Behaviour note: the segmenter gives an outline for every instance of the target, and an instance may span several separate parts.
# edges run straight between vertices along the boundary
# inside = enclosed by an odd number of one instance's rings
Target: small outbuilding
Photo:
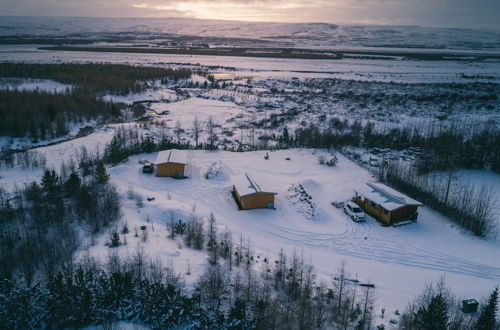
[[[246,210],[244,209],[267,208],[274,209],[275,203],[275,196],[277,193],[273,192],[267,188],[257,183],[248,173],[244,173],[244,174],[233,177],[233,194],[236,201],[241,209]]]
[[[417,208],[423,204],[381,183],[368,183],[367,185],[355,191],[356,194],[353,200],[358,205],[367,213],[386,225],[392,225],[398,222],[410,220],[416,222],[418,214]]]
[[[187,150],[170,149],[172,150],[168,150],[160,151],[155,161],[156,172],[156,176],[161,177],[185,177],[185,170],[187,162]]]

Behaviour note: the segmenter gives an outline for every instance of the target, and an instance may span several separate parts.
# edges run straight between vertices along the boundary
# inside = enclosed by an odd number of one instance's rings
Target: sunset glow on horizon
[[[281,0],[173,0],[90,0],[83,2],[75,0],[60,1],[56,0],[3,0],[0,4],[0,12],[6,16],[69,16],[92,17],[176,17],[222,20],[257,21],[278,22],[319,22],[345,24],[414,25],[436,27],[463,27],[500,29],[500,21],[497,16],[500,11],[500,3],[495,0],[480,0],[473,2],[465,0],[424,0],[420,1],[402,0]]]

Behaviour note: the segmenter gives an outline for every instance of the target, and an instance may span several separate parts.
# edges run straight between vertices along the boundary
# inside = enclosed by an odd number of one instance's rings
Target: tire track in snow
[[[294,223],[283,223],[279,224],[265,219],[261,222],[253,215],[237,211],[230,193],[230,182],[212,182],[202,177],[201,169],[197,169],[189,180],[191,184],[185,185],[180,189],[177,184],[165,189],[165,182],[156,180],[146,180],[151,185],[164,188],[157,191],[165,190],[176,200],[191,200],[195,197],[194,203],[209,210],[215,205],[220,205],[217,213],[224,214],[222,223],[232,227],[237,224],[238,232],[250,231],[264,235],[272,239],[277,238],[284,242],[295,243],[298,248],[308,247],[334,251],[340,254],[386,263],[460,274],[497,281],[500,281],[500,268],[451,255],[435,249],[430,248],[416,241],[406,240],[397,237],[390,228],[383,228],[375,220],[370,218],[364,223],[355,223],[343,216],[335,216],[336,221],[342,222],[343,230],[338,233],[330,233],[310,231],[293,228]],[[278,218],[286,218],[288,214],[278,207]]]
[[[388,229],[380,226],[375,220],[370,218],[365,223],[356,223],[347,218],[342,220],[339,216],[339,221],[345,221],[345,230],[340,233],[332,234],[301,230],[266,222],[265,225],[272,227],[266,230],[267,234],[277,237],[285,241],[297,243],[297,246],[308,246],[316,248],[323,248],[335,251],[344,255],[386,263],[390,263],[419,268],[449,272],[487,279],[500,281],[500,268],[472,261],[444,253],[413,241],[409,241],[394,237]],[[214,205],[214,198],[218,199],[221,203],[230,205],[232,199],[228,192],[230,187],[219,187],[215,188],[210,184],[205,184],[198,181],[197,189],[203,191],[200,203]],[[260,223],[252,225],[252,221],[243,221],[239,224],[254,231],[259,231]]]
[[[493,280],[500,281],[500,268],[472,261],[444,253],[415,242],[407,241],[393,237],[372,219],[364,223],[349,222],[345,231],[339,234],[331,234],[302,231],[275,225],[274,235],[283,239],[307,246],[331,249],[345,255],[387,263],[391,263],[414,267],[455,273]]]

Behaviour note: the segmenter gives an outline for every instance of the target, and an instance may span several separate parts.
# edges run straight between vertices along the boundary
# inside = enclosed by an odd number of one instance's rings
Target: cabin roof
[[[257,183],[250,174],[245,172],[246,173],[238,175],[232,177],[234,187],[235,187],[241,197],[242,196],[257,193],[263,193],[278,194],[273,192],[266,186]]]
[[[422,206],[423,204],[381,183],[368,183],[361,188],[356,190],[356,193],[373,202],[380,205],[385,209],[389,211],[395,210],[399,208],[404,206],[411,205]]]
[[[184,164],[184,166],[187,162],[187,151],[185,150],[171,149],[172,150],[167,150],[161,151],[159,152],[155,161],[155,164],[173,163]]]

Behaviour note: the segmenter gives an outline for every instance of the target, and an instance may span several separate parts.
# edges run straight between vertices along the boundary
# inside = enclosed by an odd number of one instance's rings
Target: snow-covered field
[[[365,223],[354,223],[338,209],[331,205],[331,201],[351,199],[354,189],[375,180],[369,172],[337,153],[340,162],[336,168],[318,164],[318,155],[328,153],[324,150],[294,149],[270,152],[270,160],[264,160],[265,151],[239,153],[200,151],[188,151],[188,157],[190,178],[185,180],[162,178],[142,173],[139,160],[156,158],[156,154],[139,155],[130,158],[128,162],[109,169],[112,181],[119,189],[123,197],[123,218],[116,226],[118,230],[126,222],[131,232],[126,236],[127,244],[117,249],[124,255],[134,255],[139,243],[148,256],[174,266],[184,277],[188,288],[206,263],[206,254],[185,247],[167,238],[166,222],[172,216],[176,219],[188,220],[194,209],[196,214],[205,218],[212,212],[215,216],[221,232],[227,226],[236,240],[241,235],[250,242],[257,255],[275,258],[281,247],[290,254],[295,250],[311,262],[320,274],[326,278],[336,271],[340,262],[345,259],[350,272],[361,280],[375,283],[377,290],[377,306],[392,311],[403,308],[409,298],[419,292],[427,283],[445,275],[447,282],[459,296],[478,298],[487,294],[500,280],[500,241],[475,238],[429,208],[422,207],[417,223],[401,227],[381,227],[372,217]],[[272,186],[277,193],[276,210],[259,210],[239,211],[231,196],[232,177],[246,171],[252,173],[256,180]],[[79,139],[37,149],[41,153],[45,155],[49,166],[56,166],[61,160],[70,158],[83,144],[90,150],[102,146],[112,135],[112,128]],[[8,170],[2,169],[1,185],[25,182],[40,178],[41,170]],[[98,237],[94,246],[84,245],[81,253],[89,252],[95,256],[105,257],[109,251],[105,244],[109,239],[109,232]],[[307,207],[290,192],[289,188],[300,183],[311,197],[315,215],[311,217]],[[144,197],[144,206],[138,207],[135,200],[127,199],[129,189]],[[143,243],[140,237],[134,237],[134,230],[147,225],[148,240]],[[215,161],[219,175],[206,180],[205,174]],[[146,197],[155,197],[154,201],[147,201]]]
[[[241,153],[198,151],[188,151],[190,178],[185,180],[160,178],[142,173],[139,159],[154,159],[156,154],[134,156],[126,163],[110,169],[111,177],[125,198],[129,189],[143,196],[145,200],[143,208],[138,208],[134,201],[128,200],[123,204],[124,219],[131,231],[127,238],[127,245],[119,248],[125,254],[133,255],[141,239],[133,236],[134,229],[146,224],[150,235],[147,242],[141,244],[148,256],[173,264],[179,272],[185,273],[189,264],[191,275],[184,276],[188,285],[206,262],[206,254],[186,248],[167,238],[166,224],[172,214],[177,219],[188,220],[194,206],[196,215],[206,217],[213,211],[221,232],[226,225],[237,239],[241,233],[250,242],[257,255],[275,258],[281,247],[290,254],[295,250],[311,261],[321,275],[328,276],[336,271],[342,259],[347,261],[349,271],[363,281],[372,281],[377,286],[378,307],[392,311],[403,308],[409,297],[418,293],[427,283],[445,275],[447,282],[459,296],[474,297],[485,295],[500,281],[499,242],[478,239],[463,231],[429,208],[421,208],[418,223],[400,227],[383,227],[370,217],[366,223],[354,223],[338,209],[331,205],[331,201],[351,199],[354,189],[375,179],[366,171],[339,154],[339,166],[333,168],[318,164],[317,156],[325,151],[295,149],[270,152],[270,160],[264,160],[265,151]],[[252,173],[255,179],[273,187],[277,193],[276,210],[257,210],[239,211],[231,195],[232,177],[246,171]],[[311,197],[315,208],[314,217],[309,217],[296,199],[290,197],[288,187],[300,183]],[[95,255],[106,256],[108,250],[104,245],[110,238],[106,232],[89,251]],[[217,177],[206,180],[204,175],[211,164],[217,161],[220,171]],[[145,197],[155,197],[154,201],[147,201]]]
[[[171,218],[188,220],[193,213],[206,218],[210,213],[214,214],[221,232],[227,226],[236,241],[241,235],[248,240],[258,256],[274,259],[282,247],[289,254],[295,250],[312,263],[321,276],[328,278],[345,258],[351,275],[375,284],[377,292],[377,309],[384,308],[390,313],[403,309],[409,298],[420,292],[427,283],[445,275],[447,283],[459,297],[478,298],[485,296],[500,282],[500,240],[484,240],[474,237],[428,207],[420,209],[418,223],[400,227],[382,227],[371,217],[364,223],[354,223],[338,209],[331,205],[332,201],[351,199],[355,189],[375,179],[370,172],[338,153],[339,163],[335,168],[319,165],[318,156],[326,150],[293,149],[270,152],[270,160],[264,160],[265,151],[237,153],[228,152],[188,151],[189,179],[177,180],[143,174],[138,160],[155,160],[155,154],[133,156],[126,163],[110,168],[111,180],[118,187],[123,198],[123,218],[116,225],[118,231],[125,222],[130,229],[127,244],[115,249],[124,255],[133,255],[139,243],[147,255],[174,266],[184,277],[188,288],[199,275],[206,262],[206,253],[183,247],[182,242],[167,239],[166,221]],[[437,116],[450,109],[448,120],[467,117],[498,124],[498,106],[492,101],[461,101],[458,97],[450,98],[450,105],[421,101],[392,108],[399,95],[426,96],[426,83],[491,83],[484,87],[471,84],[471,99],[499,94],[500,61],[441,61],[390,59],[347,58],[340,60],[316,60],[170,55],[73,52],[38,50],[36,45],[0,45],[0,62],[89,62],[178,67],[183,66],[211,71],[218,81],[233,84],[222,88],[185,88],[179,85],[161,85],[156,82],[144,93],[125,96],[105,95],[106,99],[123,103],[143,102],[156,124],[142,126],[135,123],[99,125],[90,123],[95,130],[87,136],[35,149],[47,158],[47,167],[56,168],[78,154],[83,146],[90,152],[102,151],[118,127],[139,129],[142,135],[173,135],[178,121],[183,130],[181,140],[193,142],[191,127],[196,115],[203,126],[200,141],[206,141],[205,123],[212,116],[219,136],[225,138],[228,145],[242,139],[248,144],[249,125],[262,122],[255,134],[279,133],[282,126],[270,126],[271,115],[291,117],[284,122],[290,130],[315,122],[326,124],[331,117],[340,116],[353,120],[375,120],[396,125],[418,120],[439,123]],[[377,27],[354,28],[325,25],[272,25],[254,30],[253,35],[267,33],[259,42],[293,46],[305,37],[330,31],[327,39],[307,39],[307,47],[336,47],[335,38],[346,40],[341,46],[371,47],[386,34]],[[498,35],[492,32],[474,47],[475,33],[468,31],[424,31],[414,27],[393,27],[391,43],[402,48],[410,35],[414,41],[428,41],[424,48],[441,47],[456,50],[462,39],[468,51],[498,52]],[[272,186],[277,193],[276,210],[238,211],[230,192],[233,177],[246,171],[252,173],[256,180]],[[232,30],[234,21],[218,27],[214,22],[205,22],[209,28],[198,30],[188,21],[172,20],[161,28],[156,23],[142,29],[130,19],[107,27],[113,31],[129,24],[134,32],[191,34],[212,37],[218,33],[226,33],[231,37],[251,37],[242,30]],[[1,168],[0,173],[0,189],[10,190],[29,181],[41,179],[42,169]],[[461,171],[461,177],[478,186],[487,181],[500,195],[500,175],[485,171]],[[63,92],[68,86],[49,81],[15,82],[19,89]],[[110,233],[104,232],[97,238],[95,246],[86,242],[79,253],[105,257],[109,250],[105,245]],[[30,140],[0,137],[0,146],[19,148],[34,146]],[[83,30],[76,20],[72,26],[87,37],[103,26],[88,25]],[[365,106],[349,104],[349,99],[340,94],[348,92],[366,99]],[[304,203],[294,193],[300,184],[312,198],[312,203]],[[440,99],[448,97],[456,85],[428,87],[441,93]],[[133,234],[142,226],[146,226],[149,238],[144,242]],[[128,197],[130,190],[144,197],[143,207]],[[204,175],[211,166],[217,167],[218,175],[207,180]],[[33,27],[20,24],[9,32],[22,33]],[[372,36],[368,45],[353,42],[360,36]],[[61,34],[61,30],[55,28],[44,33],[49,36]],[[205,83],[205,79],[195,75],[190,82]],[[438,36],[431,41],[424,36],[431,32]],[[380,100],[374,102],[370,95],[376,91]],[[11,82],[0,83],[0,88],[10,88]],[[289,32],[289,36],[279,37],[284,29]],[[345,79],[333,83],[325,78]],[[0,35],[7,34],[0,26]]]
[[[457,61],[419,61],[395,59],[391,60],[361,59],[322,60],[284,59],[264,58],[230,57],[191,55],[143,54],[80,52],[39,50],[37,45],[0,45],[1,62],[19,61],[36,63],[41,62],[55,63],[62,62],[74,62],[119,63],[143,65],[187,65],[216,67],[212,71],[222,73],[236,73],[243,76],[247,76],[282,79],[295,77],[304,78],[332,78],[409,83],[430,82],[471,82],[461,78],[460,74],[475,76],[491,76],[500,79],[500,61],[496,60],[479,62]]]

